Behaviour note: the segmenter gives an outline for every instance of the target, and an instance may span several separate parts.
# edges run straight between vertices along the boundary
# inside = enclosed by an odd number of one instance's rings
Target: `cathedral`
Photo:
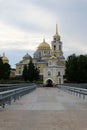
[[[40,77],[42,77],[44,86],[51,85],[53,86],[57,84],[63,84],[63,79],[65,71],[65,59],[63,55],[62,44],[59,33],[58,32],[58,28],[56,24],[56,32],[54,36],[53,35],[53,40],[51,41],[51,45],[46,42],[44,38],[43,41],[43,42],[39,44],[39,45],[36,51],[33,56],[33,62],[35,65],[40,71]],[[16,74],[17,76],[22,75],[22,72],[25,64],[26,65],[29,63],[31,56],[27,53],[20,62],[16,64]]]

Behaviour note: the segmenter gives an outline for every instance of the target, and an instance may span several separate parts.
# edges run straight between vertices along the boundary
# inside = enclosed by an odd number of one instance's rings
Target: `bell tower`
[[[57,57],[63,56],[62,47],[62,43],[60,39],[60,36],[58,32],[58,25],[56,23],[56,33],[53,37],[53,41],[51,42],[52,48],[52,55],[56,56]]]

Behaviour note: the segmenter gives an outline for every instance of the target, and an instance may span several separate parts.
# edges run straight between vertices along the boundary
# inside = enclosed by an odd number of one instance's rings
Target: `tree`
[[[71,82],[86,83],[87,81],[87,55],[81,55],[77,56],[74,54],[72,55],[70,55],[67,59],[66,63],[65,76],[67,80]]]
[[[40,73],[39,69],[35,68],[35,80],[38,80],[39,78],[39,73]]]
[[[10,72],[11,68],[9,64],[7,63],[3,63],[2,59],[0,57],[0,79],[8,79],[10,76]]]
[[[67,58],[66,64],[65,75],[65,76],[67,79],[68,80],[72,82],[77,82],[77,67],[78,69],[77,64],[77,58],[75,54],[71,55]]]
[[[35,80],[35,67],[32,61],[32,59],[31,59],[28,65],[28,80],[31,82]]]
[[[32,59],[31,59],[28,65],[28,80],[31,82],[35,81],[33,80],[38,80],[39,78],[39,70],[35,67],[33,61],[32,63]]]
[[[32,59],[30,59],[30,61],[27,67],[25,64],[23,71],[22,76],[25,81],[29,80],[31,82],[35,81],[39,79],[39,70],[35,67],[33,61],[32,63]]]
[[[78,77],[78,82],[83,83],[87,83],[87,55],[82,55],[78,56],[78,62],[77,60],[78,66],[78,76],[77,79]]]
[[[25,81],[29,80],[28,79],[28,72],[27,65],[25,65],[23,71],[22,76]]]
[[[1,58],[0,59],[0,81],[2,79],[3,71],[3,62]]]
[[[9,64],[8,63],[4,63],[3,66],[3,79],[9,79],[10,76],[10,72],[11,68]]]

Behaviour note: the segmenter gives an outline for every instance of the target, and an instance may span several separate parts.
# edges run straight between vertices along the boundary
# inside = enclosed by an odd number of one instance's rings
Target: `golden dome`
[[[40,50],[50,50],[50,45],[44,41],[46,40],[44,38],[42,44],[41,42],[38,48]]]
[[[9,61],[7,57],[6,57],[4,53],[3,54],[2,59],[3,63],[8,63]]]

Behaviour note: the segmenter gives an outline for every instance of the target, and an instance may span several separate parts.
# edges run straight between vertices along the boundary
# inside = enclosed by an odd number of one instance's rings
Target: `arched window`
[[[49,63],[50,66],[52,64],[50,60]]]
[[[59,45],[59,50],[61,50],[61,45]]]
[[[58,75],[59,77],[61,74],[59,70]]]
[[[48,76],[51,76],[51,71],[48,71]]]
[[[59,78],[59,84],[61,84],[61,78]]]
[[[39,52],[39,57],[41,57],[41,52]]]
[[[21,74],[21,70],[19,70],[19,74]]]
[[[56,45],[54,45],[54,50],[56,50]]]

